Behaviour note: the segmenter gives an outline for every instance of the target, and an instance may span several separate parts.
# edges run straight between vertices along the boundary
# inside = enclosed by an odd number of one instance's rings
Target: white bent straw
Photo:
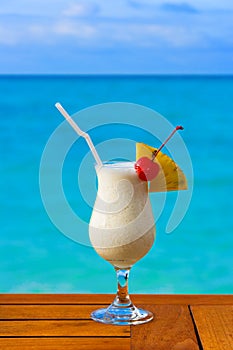
[[[70,116],[62,106],[60,103],[56,103],[55,106],[68,122],[77,133],[78,134],[85,139],[96,161],[97,165],[102,166],[103,164],[97,152],[91,139],[89,135],[80,129],[79,127]]]

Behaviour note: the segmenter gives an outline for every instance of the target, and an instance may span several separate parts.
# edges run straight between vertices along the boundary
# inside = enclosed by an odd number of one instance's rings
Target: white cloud
[[[140,11],[144,8],[149,8],[151,9],[152,7],[157,8],[163,7],[164,4],[174,5],[174,11],[176,7],[181,9],[186,7],[188,10],[188,7],[195,9],[204,10],[202,11],[208,10],[225,9],[229,9],[233,10],[233,4],[232,0],[222,0],[220,3],[219,0],[165,0],[157,0],[156,2],[153,0],[128,0],[128,4],[134,8],[137,9],[137,7]]]
[[[5,1],[1,2],[0,13],[2,15],[10,15],[12,14],[20,16],[25,15],[51,15],[57,12],[57,11],[61,6],[62,5],[58,3],[63,1],[61,0],[56,1],[54,0],[38,0],[40,1],[33,0],[35,1],[27,0],[12,0],[10,1]]]
[[[226,10],[226,11],[233,10],[233,1],[231,0],[205,0],[147,0],[119,0],[114,2],[103,0],[70,0],[66,1],[62,0],[13,0],[9,1],[1,1],[0,14],[1,15],[17,14],[18,16],[23,15],[38,15],[46,17],[57,17],[65,15],[68,16],[86,16],[93,15],[97,13],[106,16],[117,18],[122,18],[134,16],[137,12],[141,16],[151,16],[151,10],[155,15],[164,3],[167,3],[178,7],[183,5],[203,11]]]
[[[98,11],[98,7],[97,4],[84,2],[77,2],[75,3],[71,3],[62,13],[63,15],[72,17],[75,16],[81,16],[79,17],[85,16],[89,16],[94,14]]]
[[[18,52],[23,52],[26,57],[35,55],[38,62],[43,55],[48,51],[58,55],[62,52],[60,48],[65,46],[67,51],[77,52],[81,61],[86,61],[87,52],[91,53],[91,57],[101,65],[103,61],[102,51],[106,57],[114,51],[123,57],[126,51],[135,51],[137,57],[144,54],[144,48],[149,52],[164,57],[172,52],[176,55],[179,50],[183,55],[191,52],[201,56],[203,50],[207,51],[222,52],[223,48],[226,52],[232,52],[233,48],[232,34],[233,26],[232,18],[233,2],[226,0],[219,1],[215,0],[160,0],[156,1],[152,0],[120,0],[114,3],[103,0],[67,0],[34,0],[12,0],[8,2],[3,2],[0,9],[0,43],[3,48],[0,55],[4,58],[4,48],[7,56],[9,51],[6,47],[14,48],[16,57]],[[10,58],[6,56],[2,61],[7,62]],[[176,5],[164,7],[164,3]],[[188,11],[191,7],[195,11]],[[30,62],[34,62],[30,57]]]
[[[73,36],[78,38],[89,39],[90,39],[96,36],[97,32],[96,28],[93,26],[87,23],[76,22],[72,21],[65,20],[58,22],[53,26],[53,32],[59,35]]]
[[[10,22],[6,19],[0,27],[0,43],[11,46],[30,43],[39,44],[40,46],[47,45],[52,42],[55,45],[63,44],[65,39],[78,39],[71,45],[82,45],[102,48],[115,47],[144,47],[159,48],[163,51],[165,46],[180,48],[191,48],[207,46],[208,47],[215,45],[214,37],[228,45],[232,46],[231,31],[232,25],[229,19],[230,15],[224,14],[211,16],[196,14],[195,18],[187,19],[187,15],[179,18],[170,14],[167,14],[154,19],[148,18],[147,20],[143,19],[139,21],[137,18],[128,20],[126,19],[110,20],[103,18],[89,18],[65,17],[46,18],[36,17],[19,18],[16,20],[14,16]],[[223,23],[220,31],[216,23]]]
[[[160,39],[160,41],[164,41],[169,44],[170,44],[175,47],[190,47],[194,45],[200,44],[202,41],[202,36],[197,32],[199,31],[191,30],[187,31],[187,29],[181,25],[147,25],[146,28],[147,33],[152,37]]]
[[[44,38],[47,32],[47,28],[46,27],[39,24],[33,24],[28,27],[28,31],[31,35],[33,37],[38,39],[39,38]]]
[[[0,44],[11,46],[13,46],[18,42],[20,35],[20,33],[14,30],[11,30],[4,25],[3,25],[1,26],[0,27]]]

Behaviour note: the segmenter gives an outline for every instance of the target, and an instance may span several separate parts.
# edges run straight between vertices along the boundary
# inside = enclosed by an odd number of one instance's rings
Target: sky
[[[0,74],[233,74],[233,0],[166,0],[120,0],[116,1],[96,0],[9,0],[1,1],[0,14]]]

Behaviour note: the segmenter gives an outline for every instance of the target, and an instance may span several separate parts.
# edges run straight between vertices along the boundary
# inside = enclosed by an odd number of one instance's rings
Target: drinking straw
[[[152,161],[154,160],[157,155],[160,151],[170,139],[174,134],[177,130],[181,130],[185,129],[181,126],[176,126],[174,130],[172,132],[157,150],[153,151],[152,156]]]
[[[102,166],[103,164],[97,152],[91,139],[89,135],[80,129],[79,127],[70,116],[62,106],[60,103],[56,103],[55,106],[68,122],[77,133],[78,134],[85,139],[95,159],[98,166]]]

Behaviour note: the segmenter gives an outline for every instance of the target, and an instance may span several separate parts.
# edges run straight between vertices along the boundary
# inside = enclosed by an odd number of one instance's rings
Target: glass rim
[[[103,160],[102,165],[95,164],[96,169],[97,168],[106,167],[110,166],[109,167],[113,166],[115,168],[123,168],[126,166],[120,166],[120,164],[126,164],[124,165],[128,164],[134,167],[135,161],[128,160],[124,159],[119,159],[115,160],[112,160],[104,161]],[[116,165],[119,164],[119,166]]]

